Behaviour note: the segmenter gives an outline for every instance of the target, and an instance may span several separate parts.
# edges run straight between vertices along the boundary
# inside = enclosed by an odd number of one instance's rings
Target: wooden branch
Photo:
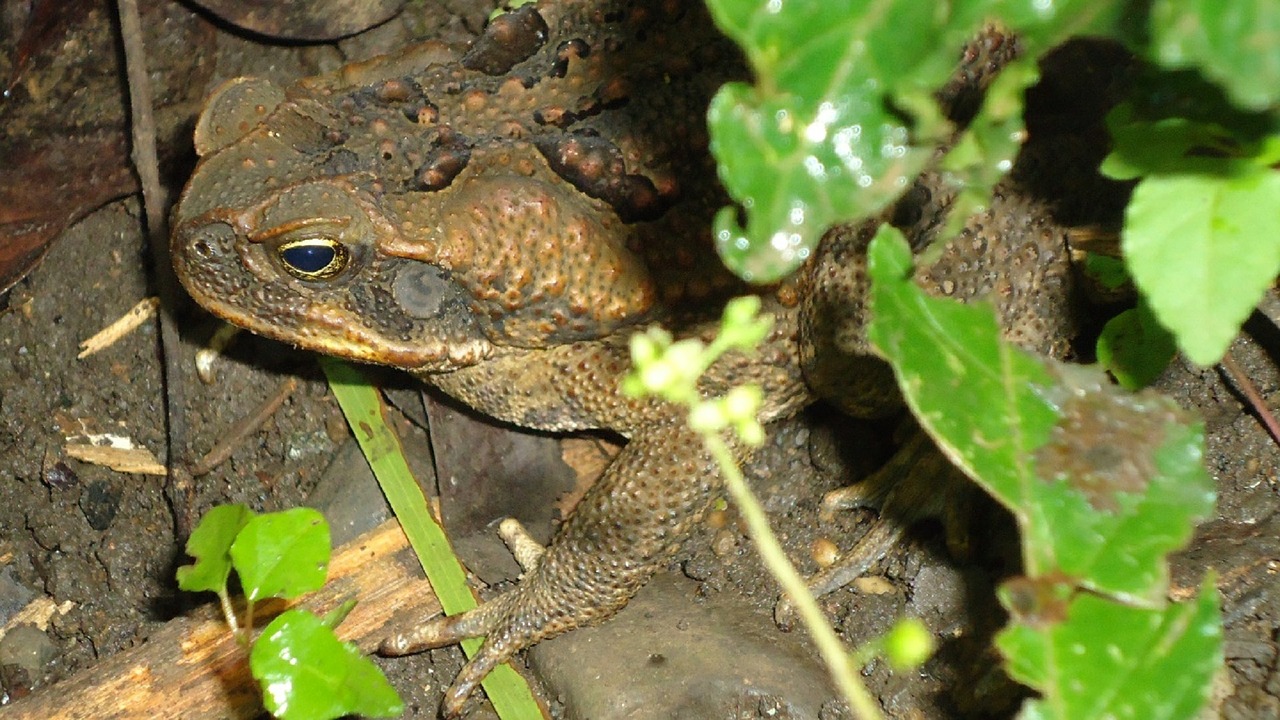
[[[181,718],[185,720],[224,718],[256,718],[263,713],[258,686],[249,674],[247,652],[235,642],[214,602],[189,615],[170,621],[143,644],[121,652],[61,682],[43,688],[0,711],[5,720],[133,718]],[[338,636],[369,652],[394,631],[391,620],[401,623],[439,612],[440,607],[398,524],[391,520],[340,548],[330,564],[329,581],[323,589],[290,603],[261,603],[255,608],[256,624],[263,627],[278,613],[291,606],[302,607],[321,615],[352,596],[360,601],[338,629]]]

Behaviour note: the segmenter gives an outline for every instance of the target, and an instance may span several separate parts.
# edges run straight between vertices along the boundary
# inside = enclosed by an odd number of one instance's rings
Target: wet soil
[[[99,354],[78,361],[78,344],[156,291],[136,198],[109,203],[64,232],[39,268],[10,292],[0,316],[0,628],[35,601],[50,599],[57,608],[43,627],[9,631],[0,643],[0,702],[44,690],[104,657],[143,642],[156,627],[204,600],[177,592],[173,570],[184,561],[178,532],[183,520],[171,505],[163,477],[122,473],[73,459],[64,450],[69,438],[108,434],[129,438],[163,460],[167,451],[158,332],[150,321]],[[1280,585],[1275,578],[1280,566],[1280,452],[1221,369],[1199,369],[1178,358],[1158,385],[1204,418],[1208,435],[1207,466],[1219,485],[1218,511],[1173,563],[1174,595],[1192,593],[1208,568],[1216,571],[1225,613],[1227,669],[1216,696],[1219,717],[1280,717]],[[992,588],[1017,568],[1011,521],[997,508],[978,502],[976,527],[986,528],[968,560],[949,558],[938,526],[925,522],[866,579],[823,599],[824,608],[848,643],[856,645],[883,632],[901,615],[921,616],[942,641],[939,655],[918,672],[894,675],[881,665],[871,666],[866,679],[890,717],[940,718],[1013,715],[1024,692],[997,671],[989,637],[1003,622]],[[300,383],[280,408],[212,472],[195,479],[188,502],[198,512],[216,503],[242,502],[263,511],[315,502],[327,470],[350,458],[350,435],[311,358],[281,345],[242,334],[215,363],[217,378],[206,385],[194,375],[194,354],[218,326],[189,307],[165,308],[181,327],[187,432],[178,456],[198,458],[291,377]],[[827,541],[849,549],[875,516],[868,510],[823,517],[817,507],[819,495],[875,467],[875,451],[838,462],[813,460],[814,439],[834,434],[865,447],[882,447],[890,429],[859,425],[819,409],[776,429],[768,449],[748,470],[772,520],[802,573],[816,571],[815,549]],[[379,28],[331,46],[268,45],[176,5],[167,9],[166,22],[207,26],[212,66],[184,97],[174,97],[161,136],[188,137],[199,97],[222,78],[253,71],[284,79],[322,70],[425,36],[463,37],[480,27],[484,12],[478,3],[412,3],[406,14]],[[694,585],[684,602],[716,606],[733,597],[735,620],[768,629],[775,590],[731,509],[713,513],[668,570]],[[441,691],[462,663],[459,651],[450,648],[381,663],[410,707],[405,717],[434,717]],[[1232,349],[1237,362],[1273,407],[1280,398],[1280,332],[1259,314]],[[766,701],[744,703],[740,687],[700,717],[792,717]],[[592,656],[591,675],[642,684],[635,657],[605,652]],[[384,374],[408,416],[419,416],[418,397],[407,378]],[[747,647],[710,643],[705,665],[722,664]],[[408,445],[429,457],[427,432],[407,421]],[[191,161],[189,146],[168,150],[177,179]],[[818,717],[842,717],[832,705],[818,701]],[[182,53],[182,46],[155,42],[159,52]],[[381,511],[375,500],[358,512],[363,518]],[[104,93],[97,103],[121,103],[119,94]],[[569,691],[552,683],[553,700]]]

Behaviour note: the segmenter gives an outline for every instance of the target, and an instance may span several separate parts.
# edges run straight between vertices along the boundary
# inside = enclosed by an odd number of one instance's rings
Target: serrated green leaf
[[[1256,168],[1235,176],[1156,175],[1139,182],[1127,210],[1121,245],[1133,278],[1160,322],[1174,333],[1179,345],[1193,361],[1206,366],[1217,362],[1280,269],[1280,173],[1268,168]]]
[[[1069,32],[1097,32],[1112,28],[1124,2],[1008,0],[928,3],[911,0],[794,0],[771,2],[752,0],[708,0],[716,23],[742,47],[755,72],[756,86],[730,82],[714,97],[708,112],[712,152],[719,163],[722,182],[746,212],[746,228],[740,227],[735,209],[722,209],[713,223],[717,249],[729,267],[748,280],[764,283],[779,279],[805,261],[829,225],[876,213],[903,192],[931,155],[942,125],[921,99],[941,85],[955,64],[956,53],[990,16],[999,16],[1022,35],[1032,54],[1062,40]]]
[[[250,672],[261,684],[266,709],[281,720],[326,720],[356,714],[371,717],[394,717],[404,712],[403,703],[377,667],[352,644],[340,641],[331,628],[310,613],[291,608],[278,616],[265,628],[250,652]]]
[[[964,10],[951,10],[948,5],[892,0],[873,2],[815,0],[769,3],[742,0],[711,0],[708,5],[719,26],[743,48],[758,77],[756,87],[731,82],[712,101],[708,114],[712,145],[724,184],[747,212],[747,228],[739,228],[733,210],[722,211],[714,222],[717,247],[728,265],[748,279],[759,282],[774,281],[799,265],[808,256],[823,231],[834,222],[873,213],[901,193],[928,158],[928,150],[908,147],[908,124],[888,106],[894,92],[904,86],[935,88],[943,82],[966,33],[977,29],[976,23],[962,28],[952,24]],[[982,3],[959,3],[964,9]]]
[[[230,549],[231,558],[247,599],[251,602],[270,597],[293,598],[321,587],[326,578],[331,549],[329,529],[326,521],[318,511],[310,508],[295,508],[284,511],[260,515],[247,522]]]
[[[1005,657],[1011,677],[1040,691],[1044,697],[1026,702],[1018,718],[1042,720],[1073,720],[1079,718],[1141,718],[1145,720],[1187,720],[1198,717],[1208,698],[1214,674],[1222,667],[1222,626],[1216,591],[1211,578],[1206,580],[1197,599],[1159,609],[1134,608],[1083,592],[1070,601],[1061,618],[1053,607],[1011,608],[1013,623],[999,634],[995,643]],[[1008,592],[1001,592],[1008,607]]]
[[[888,0],[839,0],[831,1],[757,2],[750,0],[715,0],[707,4],[717,24],[744,49],[753,67],[762,73],[762,85],[774,85],[812,105],[829,98],[850,78],[899,77],[937,49],[934,44],[955,12],[965,12],[937,5]],[[942,81],[953,59],[932,66],[936,82]],[[896,42],[886,42],[890,30],[913,27],[919,32],[901,33]],[[960,46],[947,47],[946,53],[954,56]],[[970,9],[986,3],[958,3]]]
[[[1137,602],[1158,603],[1167,591],[1167,570],[1162,556],[1188,541],[1195,521],[1212,510],[1213,483],[1202,467],[1203,433],[1173,402],[1153,393],[1130,395],[1114,389],[1098,371],[1059,364],[1032,356],[1003,341],[992,309],[984,304],[967,305],[927,296],[909,280],[911,255],[898,230],[882,228],[869,249],[872,320],[867,335],[893,367],[903,393],[915,416],[949,457],[1016,516],[1022,533],[1025,568],[1029,576],[1063,575],[1098,591]]]
[[[217,506],[206,512],[190,535],[185,548],[187,554],[198,560],[193,564],[179,567],[176,574],[179,587],[184,591],[195,592],[207,591],[216,592],[225,591],[231,568],[230,549],[237,535],[254,514],[248,507],[238,504]]]
[[[1151,7],[1151,35],[1155,56],[1162,64],[1173,67],[1198,67],[1207,75],[1223,85],[1235,103],[1257,111],[1280,105],[1280,5],[1273,0],[1156,0]]]
[[[823,231],[835,222],[876,212],[903,191],[906,180],[920,171],[929,153],[907,146],[908,129],[873,98],[832,99],[817,107],[806,107],[797,97],[767,98],[746,85],[728,84],[714,97],[707,116],[714,137],[711,148],[719,163],[722,182],[747,210],[747,228],[739,227],[734,209],[726,208],[716,215],[713,231],[719,253],[729,267],[747,280],[764,283],[779,279],[799,266],[811,253]]]
[[[1110,372],[1120,386],[1129,390],[1138,390],[1151,384],[1165,369],[1176,353],[1176,344],[1172,336],[1159,324],[1146,306],[1142,305],[1125,311],[1107,321],[1098,339],[1096,349],[1099,365]]]

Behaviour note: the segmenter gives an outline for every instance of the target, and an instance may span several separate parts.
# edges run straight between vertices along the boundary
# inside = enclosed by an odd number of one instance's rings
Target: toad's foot
[[[410,631],[387,638],[380,647],[382,654],[397,656],[450,645],[471,637],[486,636],[486,641],[471,661],[466,664],[447,691],[443,700],[442,713],[446,718],[460,715],[466,700],[488,673],[520,650],[545,638],[589,621],[588,617],[573,618],[578,622],[560,628],[565,619],[521,599],[522,595],[535,597],[541,594],[527,581],[520,589],[507,593],[472,610],[452,616],[435,618]],[[507,518],[500,524],[499,533],[520,566],[525,577],[536,577],[546,549],[532,537],[518,520]]]
[[[574,628],[603,621],[615,614],[671,555],[708,504],[719,477],[699,438],[680,419],[641,427],[577,507],[552,544],[544,550],[514,522],[505,522],[501,532],[525,572],[519,586],[460,615],[434,618],[412,631],[386,640],[381,649],[384,654],[401,655],[452,644],[466,638],[484,636],[484,642],[446,692],[441,709],[445,717],[458,717],[468,697],[489,672],[523,649]]]
[[[824,513],[867,506],[880,508],[881,516],[851,550],[833,564],[810,577],[806,584],[814,597],[821,597],[847,585],[868,571],[901,541],[907,529],[916,521],[928,518],[940,518],[943,522],[949,550],[955,555],[964,557],[968,549],[968,532],[965,524],[971,489],[964,477],[937,449],[922,430],[914,428],[909,438],[880,470],[858,483],[832,491],[824,497],[822,507]],[[788,630],[794,626],[795,608],[792,599],[784,594],[775,606],[775,620],[780,628]]]

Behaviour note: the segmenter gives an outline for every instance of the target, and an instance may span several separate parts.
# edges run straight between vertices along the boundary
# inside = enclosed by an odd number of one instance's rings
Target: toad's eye
[[[296,240],[283,244],[277,250],[277,255],[287,271],[295,277],[305,280],[325,280],[333,277],[346,268],[350,260],[350,254],[344,245],[330,238],[318,237]]]

